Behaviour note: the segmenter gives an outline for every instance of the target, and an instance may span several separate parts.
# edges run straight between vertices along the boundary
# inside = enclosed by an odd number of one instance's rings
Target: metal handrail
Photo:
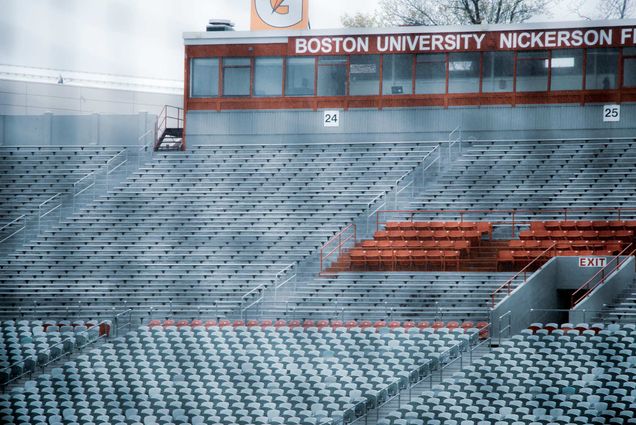
[[[530,267],[547,253],[551,250],[555,249],[557,244],[553,243],[551,246],[542,252],[529,263],[521,270],[508,280],[502,285],[491,293],[492,308],[494,308],[496,304],[495,302],[495,298],[499,292],[505,288],[507,288],[508,295],[510,295],[512,291],[512,284],[522,273],[524,277],[524,282],[520,286],[527,282],[527,272]]]
[[[357,241],[357,227],[355,223],[351,223],[327,241],[320,249],[320,272],[323,272],[324,261],[328,258],[338,249],[341,254],[341,249],[343,245],[350,240],[354,238],[354,242]],[[338,245],[330,252],[326,255],[324,255],[324,250],[329,246],[336,241],[338,239]],[[351,229],[353,229],[353,234],[348,237],[343,241],[341,236],[347,231]]]
[[[0,243],[3,243],[17,234],[22,231],[26,228],[26,215],[23,214],[0,228],[0,232],[4,232],[3,231],[21,220],[23,220],[23,222],[22,227],[15,231],[11,234],[0,241]]]
[[[64,345],[77,339],[78,336],[82,336],[94,331],[95,327],[99,331],[102,325],[108,324],[108,320],[103,320],[94,326],[73,335],[49,347],[46,351],[50,352],[55,348],[61,348],[61,354],[55,358],[50,360],[44,364],[38,364],[38,356],[43,353],[41,352],[33,354],[0,370],[0,372],[4,372],[9,371],[9,377],[11,374],[11,370],[25,364],[30,358],[34,363],[34,369],[38,366],[44,368],[67,355],[72,354],[72,350],[77,347],[72,347],[70,352],[65,352]],[[25,376],[34,372],[30,370],[0,383],[0,386],[6,387],[10,383],[20,379]],[[81,350],[90,344],[105,338],[108,338],[109,336],[98,335],[98,339],[92,340],[88,336],[86,343],[82,346],[78,346]]]
[[[624,254],[635,245],[631,243],[618,254],[614,257],[602,268],[589,279],[571,295],[571,304],[572,308],[576,307],[579,303],[598,287],[605,283],[606,279],[613,273],[616,271],[636,253],[636,249],[632,249],[631,253],[626,255]],[[616,260],[616,266],[610,271],[606,273],[606,269]],[[600,275],[601,276],[600,280],[595,285],[590,287],[592,281]],[[587,292],[577,298],[577,295],[585,290]],[[624,256],[627,257],[619,262],[619,259]]]
[[[62,200],[57,201],[60,202],[55,206],[43,214],[42,213],[42,208],[43,206],[57,198],[61,198],[61,193],[58,193],[38,205],[38,234],[41,230],[41,219],[47,216],[53,212],[59,209],[60,213],[59,219],[61,219],[61,208],[63,204]]]

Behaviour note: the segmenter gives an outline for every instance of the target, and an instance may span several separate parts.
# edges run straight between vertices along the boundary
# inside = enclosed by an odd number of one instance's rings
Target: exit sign
[[[606,258],[602,257],[579,257],[579,267],[582,268],[601,268],[606,266]]]

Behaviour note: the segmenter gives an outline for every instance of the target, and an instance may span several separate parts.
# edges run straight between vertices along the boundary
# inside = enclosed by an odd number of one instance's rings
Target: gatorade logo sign
[[[251,25],[251,30],[308,29],[309,25],[308,10],[308,0],[252,0]]]

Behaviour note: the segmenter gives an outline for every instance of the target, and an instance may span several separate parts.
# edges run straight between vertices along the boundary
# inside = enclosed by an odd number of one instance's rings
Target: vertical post
[[[515,238],[516,232],[516,227],[515,220],[516,210],[513,210],[512,213],[512,237]]]

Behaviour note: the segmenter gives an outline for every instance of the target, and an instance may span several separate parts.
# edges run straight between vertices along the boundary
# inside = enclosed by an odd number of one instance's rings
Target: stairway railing
[[[168,128],[174,128],[183,129],[184,127],[185,118],[184,109],[179,107],[169,105],[165,105],[159,115],[157,122],[156,134],[155,149],[159,147],[161,141],[165,133]]]

